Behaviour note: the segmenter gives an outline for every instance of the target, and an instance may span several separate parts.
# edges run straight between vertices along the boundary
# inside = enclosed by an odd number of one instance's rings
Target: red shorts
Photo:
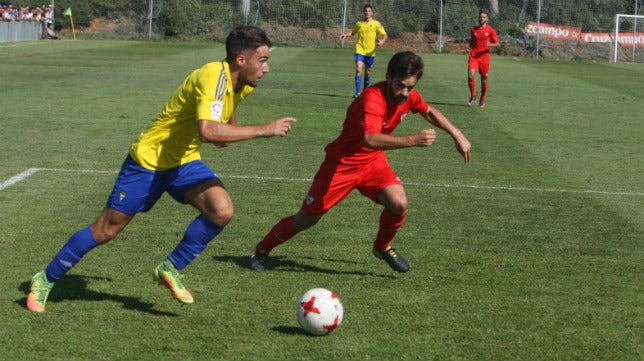
[[[384,157],[376,161],[360,165],[341,165],[336,162],[325,159],[315,176],[312,184],[302,204],[302,210],[315,214],[324,214],[350,194],[353,189],[358,189],[362,195],[378,203],[377,197],[380,192],[388,186],[402,183]]]
[[[485,59],[486,58],[482,58],[478,57],[480,58],[469,58],[468,63],[468,69],[478,70],[478,71],[482,76],[487,77],[488,77],[490,67],[490,63],[489,58]]]

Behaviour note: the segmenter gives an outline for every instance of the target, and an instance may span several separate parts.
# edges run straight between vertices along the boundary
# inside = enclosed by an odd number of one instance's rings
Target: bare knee
[[[399,216],[403,214],[404,214],[408,207],[408,202],[406,197],[403,197],[398,199],[392,200],[392,202],[386,206],[387,210],[392,213]]]
[[[363,64],[365,63],[360,62],[356,62],[356,75],[360,76],[361,75],[362,75],[363,68]]]
[[[226,226],[232,219],[234,215],[234,208],[231,203],[228,207],[221,207],[216,210],[216,212],[207,215],[213,222],[221,226]]]
[[[402,215],[407,209],[408,205],[408,201],[403,187],[399,185],[395,185],[385,188],[378,196],[378,201],[390,212],[397,215]]]
[[[128,215],[107,207],[99,217],[90,227],[93,236],[98,244],[106,243],[117,237],[120,232],[127,226],[134,216],[132,215]]]
[[[198,186],[186,193],[185,197],[186,201],[192,205],[204,215],[217,224],[221,226],[226,226],[232,220],[234,213],[234,207],[230,197],[222,182],[218,179],[213,179]]]
[[[112,240],[117,237],[119,233],[123,230],[124,226],[116,225],[97,221],[90,227],[93,236],[97,243],[100,244],[106,243]]]
[[[209,201],[205,202],[198,208],[202,214],[209,218],[213,222],[221,226],[226,226],[232,219],[234,215],[234,207],[229,197],[223,197],[219,198],[213,198]]]
[[[298,232],[305,230],[313,226],[318,223],[318,221],[322,218],[323,214],[315,214],[309,213],[301,210],[293,217],[293,228]]]

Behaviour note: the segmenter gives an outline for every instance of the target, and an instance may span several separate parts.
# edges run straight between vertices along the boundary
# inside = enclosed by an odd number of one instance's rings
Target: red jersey
[[[495,29],[488,25],[482,26],[484,27],[478,26],[471,29],[470,45],[471,49],[469,55],[470,58],[481,58],[489,60],[490,48],[488,43],[498,43],[499,41],[497,33]]]
[[[416,89],[412,89],[408,98],[403,104],[388,104],[386,97],[386,82],[381,82],[365,89],[361,95],[348,107],[342,131],[336,139],[325,147],[327,157],[343,164],[367,164],[385,155],[383,150],[375,150],[367,147],[364,142],[364,135],[369,134],[391,134],[409,112],[416,113],[426,112],[430,108]]]

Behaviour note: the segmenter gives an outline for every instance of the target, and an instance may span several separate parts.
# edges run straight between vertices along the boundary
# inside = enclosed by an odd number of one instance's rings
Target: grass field
[[[255,124],[289,115],[299,119],[286,138],[259,139],[220,149],[205,145],[202,157],[225,181],[237,208],[234,221],[185,272],[184,282],[196,298],[193,305],[181,307],[165,289],[152,283],[151,271],[177,243],[196,212],[164,196],[151,212],[139,215],[116,240],[89,253],[52,291],[45,314],[33,314],[24,307],[30,277],[45,266],[72,233],[92,222],[102,208],[129,145],[159,111],[171,93],[191,70],[225,55],[222,44],[118,42],[108,41],[61,41],[0,44],[1,111],[0,160],[0,346],[5,360],[609,360],[644,360],[644,118],[642,114],[644,66],[493,58],[487,109],[467,108],[465,56],[425,54],[426,72],[417,89],[459,127],[473,143],[471,164],[465,164],[444,132],[433,146],[388,152],[390,161],[405,183],[410,203],[407,221],[394,244],[413,266],[408,274],[396,274],[370,253],[380,208],[354,193],[314,227],[272,252],[271,271],[259,274],[245,268],[250,250],[278,219],[296,211],[323,156],[323,147],[338,134],[353,88],[352,49],[325,50],[277,47],[271,54],[271,72],[238,110],[239,123]],[[294,305],[301,294],[314,286],[334,289],[345,305],[344,325],[327,337],[312,337],[299,330]],[[397,133],[413,133],[427,126],[418,116],[409,116]],[[382,80],[390,52],[380,52],[374,70],[374,80]]]

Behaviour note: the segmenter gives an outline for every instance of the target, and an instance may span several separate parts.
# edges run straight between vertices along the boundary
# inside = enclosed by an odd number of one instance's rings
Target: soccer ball
[[[343,306],[339,298],[330,290],[323,288],[315,288],[306,292],[299,300],[297,304],[297,315],[298,321],[302,328],[308,332],[315,335],[326,335],[339,327],[343,319]]]

